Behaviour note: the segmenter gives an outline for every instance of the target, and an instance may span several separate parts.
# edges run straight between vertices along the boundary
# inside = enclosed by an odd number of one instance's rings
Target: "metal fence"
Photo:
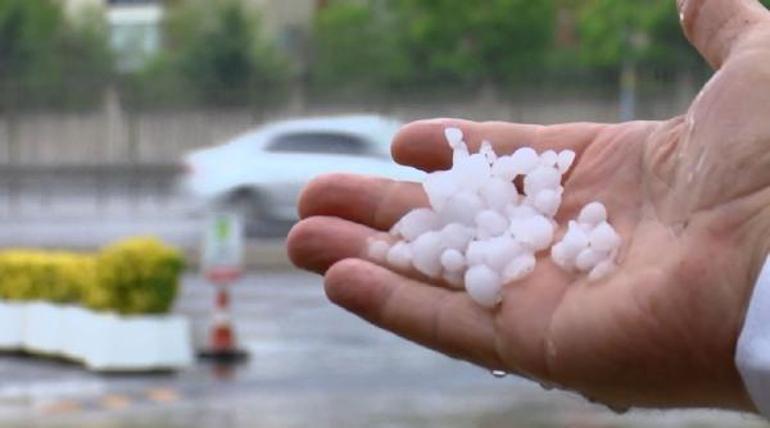
[[[186,151],[220,142],[269,121],[292,117],[365,112],[387,115],[407,121],[427,117],[461,117],[480,120],[501,120],[536,123],[555,123],[569,121],[617,121],[619,103],[614,91],[549,91],[548,95],[533,91],[502,95],[494,90],[487,89],[471,93],[427,97],[416,91],[412,96],[339,101],[309,99],[298,90],[280,107],[221,108],[198,106],[170,109],[140,109],[126,107],[114,91],[107,91],[97,108],[70,111],[40,109],[0,110],[0,218],[23,217],[109,215],[168,215],[184,211],[185,203],[176,195],[175,180],[180,158]],[[638,115],[643,118],[663,118],[683,113],[697,86],[690,81],[647,88],[638,97]]]
[[[427,117],[462,117],[481,120],[501,120],[536,123],[555,123],[569,121],[617,121],[619,104],[614,94],[584,91],[578,93],[541,95],[532,92],[502,96],[488,90],[475,93],[425,101],[416,96],[400,99],[351,101],[344,103],[320,103],[314,100],[302,100],[275,107],[256,109],[248,107],[226,109],[200,106],[175,109],[148,109],[143,111],[124,107],[117,96],[108,94],[99,108],[80,111],[52,111],[39,110],[11,112],[0,110],[0,168],[9,165],[60,166],[105,165],[167,165],[176,163],[183,153],[192,149],[224,141],[263,122],[289,117],[364,112],[383,114],[407,121]],[[641,118],[662,118],[682,113],[695,92],[691,84],[661,88],[640,95],[637,111]]]

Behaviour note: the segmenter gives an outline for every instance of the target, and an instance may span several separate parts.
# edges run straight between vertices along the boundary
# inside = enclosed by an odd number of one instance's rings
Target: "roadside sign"
[[[239,278],[242,272],[243,254],[243,243],[244,227],[240,215],[234,212],[214,212],[208,217],[204,237],[201,262],[204,275],[212,282],[216,284],[226,284],[234,281]]]

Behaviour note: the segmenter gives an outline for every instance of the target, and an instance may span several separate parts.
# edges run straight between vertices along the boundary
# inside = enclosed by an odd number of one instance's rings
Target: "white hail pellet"
[[[445,137],[450,147],[453,149],[459,148],[462,143],[463,145],[463,140],[464,136],[462,131],[457,128],[446,128],[444,131]]]
[[[389,265],[400,270],[405,270],[411,268],[412,258],[412,250],[407,242],[396,242],[390,249],[387,254],[386,260]]]
[[[519,194],[514,184],[510,181],[495,177],[488,180],[480,190],[480,195],[486,206],[502,213],[505,209],[506,205],[511,202],[518,203],[519,199]]]
[[[584,206],[579,215],[577,221],[570,221],[567,232],[560,242],[553,246],[551,250],[551,257],[554,262],[565,270],[571,270],[575,268],[582,272],[589,272],[589,278],[596,279],[609,273],[615,268],[614,260],[621,243],[621,238],[610,224],[606,221],[607,215],[605,206],[598,202],[593,202]]]
[[[529,173],[539,165],[539,157],[537,153],[534,149],[527,147],[516,149],[516,151],[511,155],[513,168],[517,175],[523,175]]]
[[[524,193],[528,196],[533,197],[537,195],[540,191],[548,189],[555,190],[560,186],[561,180],[561,174],[555,168],[551,167],[540,166],[524,177]]]
[[[504,268],[502,276],[505,283],[508,283],[518,281],[524,278],[532,272],[536,265],[536,259],[534,255],[530,253],[524,253],[511,260],[509,264]]]
[[[621,240],[620,236],[615,232],[614,228],[605,221],[597,225],[591,232],[589,236],[589,240],[591,248],[598,251],[610,252],[616,249],[620,246]]]
[[[576,221],[569,221],[568,229],[561,242],[563,246],[564,254],[568,259],[575,259],[580,252],[587,248],[589,244],[589,237]]]
[[[580,252],[577,257],[575,263],[577,269],[584,272],[588,272],[590,271],[601,262],[605,260],[609,257],[609,254],[607,253],[590,248],[587,248]]]
[[[499,274],[485,265],[478,265],[470,268],[465,275],[465,286],[467,291],[472,299],[479,304],[486,307],[492,307],[498,304],[501,298],[502,283]]]
[[[451,171],[457,178],[460,188],[466,191],[475,192],[484,185],[487,180],[491,177],[491,168],[485,156],[477,153],[472,155],[466,159],[462,160],[456,167],[456,172],[453,167]]]
[[[431,207],[409,211],[390,231],[399,241],[391,244],[384,240],[369,241],[368,255],[373,260],[386,262],[394,268],[402,270],[413,268],[429,277],[442,280],[452,287],[465,288],[472,299],[482,305],[491,307],[500,302],[502,284],[521,280],[535,270],[537,252],[547,249],[553,242],[556,225],[553,219],[560,207],[563,197],[562,177],[573,165],[577,155],[571,150],[537,152],[529,147],[520,148],[510,155],[498,156],[489,141],[482,141],[478,153],[470,154],[461,129],[446,128],[445,137],[453,152],[453,168],[428,174],[422,185]],[[576,221],[570,221],[563,239],[551,247],[550,256],[557,265],[566,270],[588,272],[589,279],[596,279],[608,274],[615,268],[614,259],[621,243],[620,237],[607,221],[606,207],[596,201],[584,207]],[[513,181],[523,175],[524,195],[520,195]]]
[[[456,176],[450,171],[440,171],[428,175],[423,182],[423,188],[428,198],[430,205],[434,210],[439,211],[444,208],[448,200],[460,190],[460,186]]]
[[[472,266],[479,265],[484,263],[487,251],[488,243],[484,241],[472,241],[468,246],[467,250],[465,254],[467,265]]]
[[[559,242],[551,247],[551,258],[554,263],[562,269],[568,271],[572,270],[575,261],[574,257],[570,257],[568,251],[563,242]]]
[[[446,223],[459,223],[470,226],[475,225],[475,219],[476,213],[483,209],[484,205],[482,200],[475,192],[463,191],[450,197],[443,209],[438,213]]]
[[[540,155],[540,159],[541,165],[548,167],[556,167],[558,160],[558,155],[555,151],[551,150],[547,150]]]
[[[498,236],[504,233],[508,229],[509,225],[508,219],[501,214],[493,210],[485,210],[478,213],[475,219],[475,221],[479,235],[476,236],[485,236],[486,239]]]
[[[518,219],[527,218],[538,215],[538,213],[536,209],[528,205],[523,205],[507,204],[506,207],[506,212],[507,216],[511,219]]]
[[[404,216],[395,226],[396,232],[400,234],[403,238],[410,242],[415,240],[424,233],[429,231],[438,229],[443,224],[440,218],[433,210],[426,208],[419,208],[411,211]]]
[[[558,190],[550,189],[546,189],[541,191],[535,196],[533,206],[541,213],[549,217],[553,217],[557,212],[562,202],[562,198]]]
[[[558,153],[557,167],[560,173],[564,174],[570,169],[576,158],[576,153],[571,150],[564,150]]]
[[[446,248],[451,248],[460,251],[465,251],[468,245],[473,239],[476,231],[473,228],[456,223],[452,223],[447,225],[440,231],[441,235],[442,243]]]
[[[378,239],[374,239],[369,243],[368,250],[368,254],[370,259],[376,262],[381,263],[386,262],[387,255],[390,248],[389,243],[383,240]]]
[[[607,220],[607,212],[605,207],[602,203],[596,202],[591,202],[582,208],[579,214],[577,221],[581,223],[589,225],[593,227]]]
[[[519,256],[528,252],[522,245],[510,236],[504,235],[488,241],[487,250],[484,255],[484,263],[497,272],[501,272],[510,261]]]
[[[443,267],[446,271],[451,272],[461,272],[466,266],[465,256],[459,251],[455,249],[450,248],[445,250],[442,254],[440,260]]]
[[[485,139],[480,146],[479,153],[484,155],[490,165],[490,166],[494,164],[498,157],[493,148],[491,143]]]
[[[518,241],[523,243],[533,250],[538,251],[543,250],[549,247],[553,239],[554,227],[550,220],[541,215],[537,215],[529,217],[516,219],[511,222],[510,232]]]
[[[461,143],[458,148],[453,149],[453,153],[452,157],[453,161],[453,165],[459,164],[465,160],[470,157],[470,152],[465,143]]]
[[[491,172],[493,177],[504,180],[509,182],[515,179],[520,172],[519,164],[517,162],[512,156],[499,156],[492,167]]]
[[[436,232],[427,232],[418,237],[412,244],[412,264],[416,270],[430,277],[437,277],[441,271],[441,256],[444,249],[442,245],[442,241],[440,233]]]

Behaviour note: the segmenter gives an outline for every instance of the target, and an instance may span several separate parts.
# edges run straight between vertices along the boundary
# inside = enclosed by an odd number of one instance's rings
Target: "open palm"
[[[326,290],[331,300],[379,326],[444,353],[492,369],[514,372],[579,392],[592,399],[616,406],[711,406],[747,409],[752,408],[732,359],[754,279],[770,246],[770,18],[766,10],[752,0],[696,1],[681,2],[687,36],[718,71],[684,116],[661,122],[632,122],[614,125],[570,124],[547,127],[504,123],[476,123],[450,119],[417,122],[406,126],[394,140],[393,153],[396,161],[429,171],[449,168],[452,156],[442,133],[447,126],[461,127],[472,150],[484,139],[495,142],[498,153],[509,153],[521,146],[577,152],[578,160],[565,182],[565,199],[557,218],[564,225],[587,202],[598,200],[606,204],[611,220],[625,241],[618,271],[602,281],[590,284],[581,276],[562,271],[541,253],[535,272],[524,281],[506,285],[502,304],[491,311],[478,306],[463,292],[442,287],[413,272],[397,272],[367,260],[367,243],[386,232],[405,212],[428,203],[419,184],[348,175],[329,175],[313,181],[303,193],[299,208],[302,220],[291,232],[288,245],[291,258],[298,266],[326,274]]]

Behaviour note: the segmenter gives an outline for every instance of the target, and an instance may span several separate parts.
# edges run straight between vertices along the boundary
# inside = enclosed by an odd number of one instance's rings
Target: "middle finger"
[[[303,190],[299,203],[299,214],[302,219],[317,216],[333,216],[364,225],[379,231],[387,231],[404,215],[413,209],[428,206],[428,200],[420,184],[389,179],[348,174],[330,174],[315,179]]]

